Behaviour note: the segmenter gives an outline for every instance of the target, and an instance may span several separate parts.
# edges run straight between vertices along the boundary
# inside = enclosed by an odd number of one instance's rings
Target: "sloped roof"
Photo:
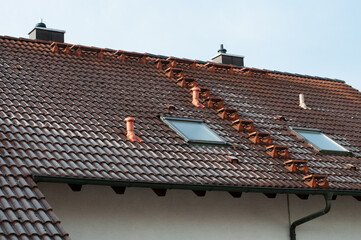
[[[0,239],[8,240],[12,239],[33,240],[52,240],[69,239],[68,235],[61,226],[59,220],[30,176],[26,176],[21,173],[16,166],[10,166],[0,157],[0,208]]]
[[[310,174],[326,175],[330,190],[346,191],[361,191],[360,161],[361,151],[361,93],[341,81],[247,68],[241,68],[181,59],[120,51],[5,37],[0,37],[0,109],[1,211],[0,227],[6,239],[33,239],[45,237],[67,239],[67,234],[59,227],[59,221],[45,201],[32,179],[64,179],[68,182],[79,180],[110,181],[114,184],[119,183],[163,184],[189,186],[202,186],[226,188],[249,187],[264,189],[311,189],[302,179],[307,175],[302,173],[292,173],[284,167],[284,159],[272,158],[266,151],[266,146],[254,144],[248,137],[248,133],[237,131],[232,125],[232,121],[221,118],[215,109],[194,107],[189,89],[180,87],[175,79],[169,77],[172,67],[179,70],[182,76],[195,79],[198,87],[208,88],[211,96],[223,99],[225,108],[238,109],[239,119],[252,120],[256,131],[270,133],[274,145],[288,146],[290,159],[307,161]],[[177,135],[160,120],[160,116],[202,119],[210,128],[227,141],[228,147],[190,145]],[[289,132],[288,126],[318,128],[353,154],[349,156],[322,155]],[[124,120],[127,116],[136,118],[135,132],[144,142],[132,142],[127,139]],[[299,93],[304,93],[310,110],[301,109],[298,105]],[[36,228],[39,224],[45,228],[43,232]],[[348,169],[347,164],[355,166],[356,170]],[[176,108],[171,110],[166,106],[172,105]],[[231,159],[237,159],[239,163],[232,163]],[[27,206],[26,201],[36,205]],[[23,212],[27,217],[17,216]]]

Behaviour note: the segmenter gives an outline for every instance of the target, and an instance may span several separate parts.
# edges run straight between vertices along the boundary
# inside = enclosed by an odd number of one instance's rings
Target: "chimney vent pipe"
[[[299,102],[300,100],[299,106],[304,109],[312,109],[306,106],[308,105],[306,105],[305,102],[304,94],[300,93],[302,94],[299,94]]]
[[[226,48],[225,50],[222,43],[220,46],[220,49],[217,51],[220,53],[225,53],[223,54],[227,53],[227,52]]]
[[[204,105],[200,103],[199,98],[199,96],[200,88],[196,87],[194,87],[190,90],[192,91],[192,96],[193,98],[192,103],[194,106],[203,108],[205,107]]]
[[[123,120],[126,122],[127,136],[128,139],[133,142],[142,142],[144,141],[139,138],[139,137],[135,135],[134,130],[134,126],[135,118],[129,117],[127,117],[127,118]]]

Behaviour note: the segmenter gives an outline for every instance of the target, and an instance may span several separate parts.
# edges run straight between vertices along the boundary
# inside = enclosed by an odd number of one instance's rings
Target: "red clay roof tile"
[[[274,145],[288,145],[290,159],[307,160],[310,174],[327,174],[330,188],[336,190],[361,190],[360,164],[361,150],[360,130],[361,93],[342,82],[249,68],[234,68],[230,71],[231,66],[211,63],[205,64],[194,60],[171,58],[164,60],[150,55],[82,46],[69,47],[69,55],[62,51],[68,44],[60,44],[58,53],[52,52],[50,42],[0,37],[0,150],[2,154],[0,160],[0,214],[5,220],[0,223],[0,230],[9,238],[19,239],[21,234],[30,239],[67,239],[68,235],[60,226],[58,220],[29,176],[34,175],[57,177],[69,177],[155,183],[200,184],[304,189],[309,188],[302,180],[304,175],[287,171],[283,166],[284,159],[271,158],[265,151],[265,146],[254,145],[248,138],[248,134],[235,130],[229,122],[218,117],[216,109],[234,109],[231,120],[241,119],[253,124],[252,131],[270,133]],[[198,119],[205,121],[209,127],[226,140],[230,147],[194,146],[186,143],[159,120],[159,116],[167,116]],[[289,132],[288,126],[294,126],[320,129],[331,138],[353,153],[353,156],[323,156]],[[192,96],[187,89],[180,88],[172,78],[175,74],[194,80],[200,89],[207,89],[207,96],[211,100],[222,99],[222,104],[216,108],[196,108],[192,104]],[[140,143],[128,141],[123,119],[129,116],[136,118],[135,133],[144,141]],[[312,110],[301,109],[298,105],[298,93],[304,93],[307,104]],[[237,156],[238,164],[232,164],[226,156]],[[358,170],[349,170],[345,164],[353,164]],[[208,106],[208,100],[202,99],[202,93],[199,101]],[[26,221],[18,222],[16,213]],[[169,110],[165,105],[173,105],[176,109]],[[281,121],[274,116],[282,116],[287,120]],[[81,54],[76,55],[74,51],[80,47]],[[103,58],[96,57],[99,52],[103,52]]]

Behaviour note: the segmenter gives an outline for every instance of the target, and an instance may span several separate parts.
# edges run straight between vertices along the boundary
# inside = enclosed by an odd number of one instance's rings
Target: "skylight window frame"
[[[160,116],[161,120],[170,128],[180,136],[185,141],[188,143],[192,144],[203,145],[212,145],[225,146],[229,146],[229,144],[220,136],[210,128],[208,126],[204,121],[197,119],[180,118],[176,117],[172,117]],[[198,123],[202,125],[206,130],[217,138],[220,140],[218,141],[209,140],[191,139],[189,138],[179,129],[172,124],[171,121],[178,121],[187,122]]]
[[[299,138],[312,147],[317,151],[324,155],[333,155],[350,156],[353,154],[352,153],[344,147],[332,139],[324,133],[319,129],[312,128],[296,127],[289,127],[290,130]],[[318,146],[310,140],[305,137],[296,131],[298,131],[317,133],[322,134],[326,139],[335,144],[345,150],[337,150],[323,149]]]

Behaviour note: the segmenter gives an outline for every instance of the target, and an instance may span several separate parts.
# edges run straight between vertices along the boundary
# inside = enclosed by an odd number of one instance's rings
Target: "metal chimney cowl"
[[[51,41],[57,42],[64,43],[64,39],[65,31],[63,30],[59,30],[55,29],[47,28],[45,24],[41,21],[40,23],[36,24],[35,28],[31,31],[28,34],[30,39],[38,40]]]
[[[212,58],[211,60],[216,63],[229,64],[234,65],[240,67],[244,67],[244,56],[239,55],[227,54],[227,50],[223,48],[223,44],[221,44],[219,51],[218,49],[219,54]]]

